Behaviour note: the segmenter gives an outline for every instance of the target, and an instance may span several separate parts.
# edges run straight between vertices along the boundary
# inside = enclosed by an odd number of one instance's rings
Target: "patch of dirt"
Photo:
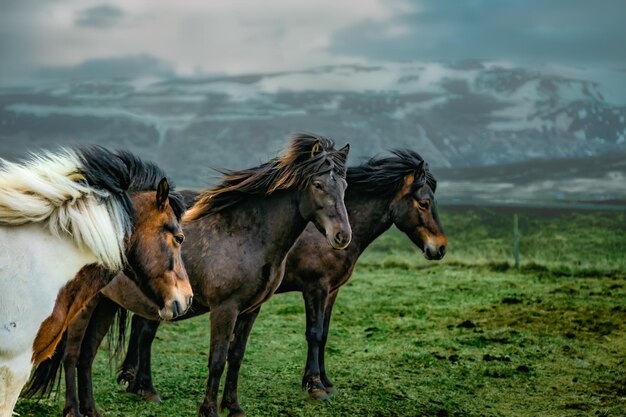
[[[464,328],[468,329],[475,328],[478,326],[472,321],[470,320],[466,320],[461,323],[460,323],[455,327],[460,328]]]
[[[521,304],[522,302],[522,300],[518,298],[514,297],[504,297],[501,302],[504,304],[512,305],[515,304]]]

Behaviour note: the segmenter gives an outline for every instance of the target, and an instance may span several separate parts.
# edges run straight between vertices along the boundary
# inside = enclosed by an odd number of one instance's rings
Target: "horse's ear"
[[[157,208],[161,211],[165,209],[168,203],[169,193],[169,183],[165,177],[161,179],[158,185],[156,195],[156,202]]]
[[[349,155],[350,146],[351,145],[347,144],[346,145],[337,151],[339,157],[342,161],[345,164],[347,161],[348,153]]]
[[[320,142],[318,141],[316,141],[313,145],[311,149],[311,152],[310,157],[312,158],[316,156],[320,152],[322,148]]]

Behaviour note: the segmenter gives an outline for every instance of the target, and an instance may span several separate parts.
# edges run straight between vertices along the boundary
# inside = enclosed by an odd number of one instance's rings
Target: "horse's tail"
[[[59,391],[62,373],[61,366],[65,352],[67,341],[67,331],[65,331],[52,356],[37,365],[21,395],[28,398],[39,396],[49,397],[53,391]]]
[[[117,311],[116,309],[114,320],[107,334],[107,341],[109,348],[109,360],[110,362],[117,359],[125,353],[126,337],[126,331],[128,327],[129,316],[128,311],[124,308],[118,305]]]

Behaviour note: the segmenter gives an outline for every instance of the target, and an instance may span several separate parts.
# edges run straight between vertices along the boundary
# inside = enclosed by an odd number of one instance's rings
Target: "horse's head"
[[[407,174],[404,178],[403,185],[396,194],[391,204],[392,219],[395,225],[409,237],[423,252],[426,259],[431,260],[439,260],[443,258],[447,249],[448,241],[439,220],[434,192],[435,183],[426,168],[423,160],[414,172]],[[428,176],[432,179],[430,182]]]
[[[347,184],[345,177],[346,170],[345,166],[349,150],[349,144],[339,150],[335,150],[331,141],[324,138],[313,138],[304,144],[304,155],[309,159],[304,162],[305,171],[309,170],[308,178],[301,191],[299,202],[299,210],[302,217],[312,222],[321,233],[325,235],[328,243],[332,248],[337,250],[346,248],[351,241],[352,233],[344,201],[344,197]]]
[[[180,196],[169,192],[169,183],[165,177],[159,183],[156,191],[147,191],[132,193],[131,198],[134,214],[134,227],[127,245],[127,255],[128,265],[124,272],[136,282],[140,288],[158,304],[160,317],[167,320],[172,319],[185,313],[191,305],[193,292],[181,256],[181,247],[184,237],[180,224],[180,220],[183,204]]]

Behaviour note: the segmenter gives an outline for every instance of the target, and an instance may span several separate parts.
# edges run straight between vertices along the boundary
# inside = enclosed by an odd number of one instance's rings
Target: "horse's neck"
[[[346,250],[358,256],[377,238],[383,233],[391,227],[392,223],[390,208],[390,199],[370,196],[364,196],[352,192],[346,193],[345,202],[352,229],[352,241]]]
[[[276,261],[282,261],[295,242],[304,230],[308,222],[300,214],[295,193],[291,192],[281,192],[273,195],[250,199],[242,204],[241,209],[236,212],[237,216],[245,222],[251,218],[255,218],[250,231],[255,241],[255,244],[260,246],[262,251],[273,255]]]
[[[262,259],[276,263],[282,262],[288,252],[305,228],[308,222],[300,214],[295,194],[291,192],[281,192],[272,195],[260,197],[252,197],[225,211],[214,215],[206,216],[187,224],[185,228],[195,241],[195,252],[211,251],[212,239],[206,239],[204,235],[208,230],[214,230],[211,234],[212,238],[219,239],[221,233],[236,237],[238,247],[247,247],[248,253],[252,251],[261,255]]]

